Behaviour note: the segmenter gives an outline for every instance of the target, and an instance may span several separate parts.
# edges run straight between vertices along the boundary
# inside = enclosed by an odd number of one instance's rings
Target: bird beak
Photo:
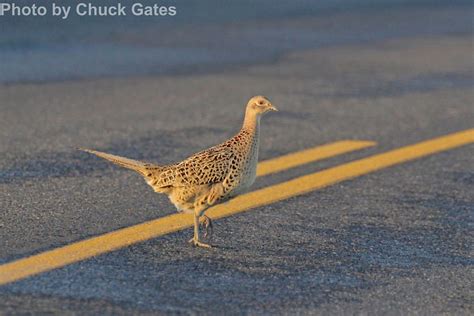
[[[278,111],[278,109],[272,105],[269,107],[269,110],[276,111]]]

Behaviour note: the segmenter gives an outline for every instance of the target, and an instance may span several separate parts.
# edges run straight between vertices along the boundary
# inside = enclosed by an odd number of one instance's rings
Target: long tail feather
[[[118,165],[135,171],[143,175],[147,174],[147,167],[151,166],[151,164],[123,157],[102,152],[94,150],[82,148],[78,148],[79,150],[84,151],[90,153],[107,160],[113,163]]]

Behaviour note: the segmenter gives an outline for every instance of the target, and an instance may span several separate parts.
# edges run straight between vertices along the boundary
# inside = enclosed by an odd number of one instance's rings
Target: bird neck
[[[247,110],[245,116],[243,124],[242,129],[248,132],[253,135],[257,134],[259,133],[260,119],[261,116],[252,111]]]

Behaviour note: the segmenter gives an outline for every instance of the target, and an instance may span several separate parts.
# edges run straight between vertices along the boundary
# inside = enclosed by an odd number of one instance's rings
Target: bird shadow
[[[70,151],[64,152],[47,151],[36,154],[32,157],[28,155],[14,157],[14,161],[6,162],[7,167],[0,170],[0,183],[4,184],[21,182],[39,179],[67,177],[74,177],[90,175],[100,170],[102,175],[109,173],[114,169],[112,165],[85,153],[79,151],[72,147]],[[191,153],[200,149],[195,145],[201,143],[197,140],[203,138],[212,139],[213,135],[220,135],[224,133],[221,129],[202,127],[194,127],[169,131],[157,130],[138,137],[117,141],[112,141],[108,146],[96,149],[135,159],[166,164],[180,159]],[[79,144],[83,146],[87,148],[87,144]]]

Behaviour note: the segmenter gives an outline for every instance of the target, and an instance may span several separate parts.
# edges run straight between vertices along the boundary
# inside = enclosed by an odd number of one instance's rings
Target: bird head
[[[247,105],[247,111],[250,111],[255,113],[256,114],[261,115],[267,112],[272,111],[278,111],[265,96],[253,96],[249,101]]]

